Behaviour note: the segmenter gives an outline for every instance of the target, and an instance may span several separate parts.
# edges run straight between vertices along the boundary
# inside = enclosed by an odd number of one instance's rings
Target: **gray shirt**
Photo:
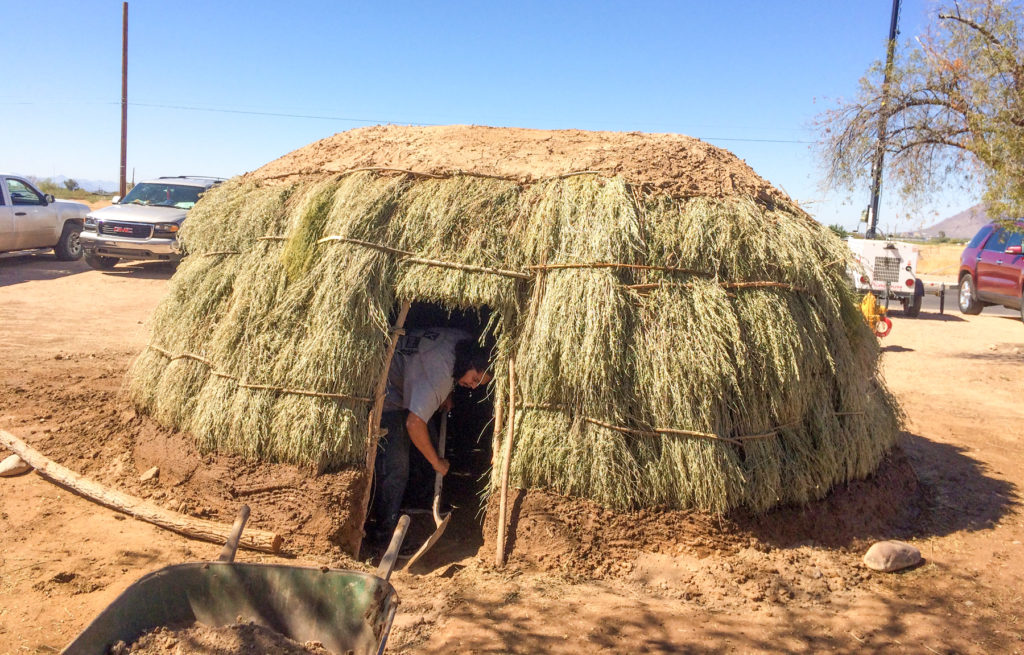
[[[469,333],[453,328],[412,329],[400,338],[389,370],[384,409],[388,411],[407,409],[426,423],[451,392],[454,386],[453,373],[455,359],[454,346],[460,341],[473,338]]]

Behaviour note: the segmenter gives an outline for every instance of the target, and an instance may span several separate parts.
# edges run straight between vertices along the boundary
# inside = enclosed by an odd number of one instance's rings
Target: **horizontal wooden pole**
[[[108,488],[54,462],[26,444],[13,434],[0,429],[0,442],[19,456],[45,478],[57,483],[93,501],[141,520],[195,539],[222,544],[228,539],[232,526],[176,513],[125,493]],[[247,549],[275,554],[279,552],[283,541],[279,534],[258,530],[248,530],[243,533],[239,546]]]

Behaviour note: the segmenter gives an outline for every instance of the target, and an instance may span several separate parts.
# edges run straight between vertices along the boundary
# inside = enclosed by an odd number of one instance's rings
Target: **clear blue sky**
[[[854,196],[819,191],[820,171],[811,151],[810,121],[836,97],[852,95],[871,61],[883,57],[892,0],[813,0],[670,2],[458,2],[230,1],[212,2],[133,0],[129,3],[129,176],[200,174],[228,177],[251,170],[290,151],[340,131],[375,123],[459,124],[684,133],[733,151],[771,182],[785,190],[821,221],[854,227],[869,198],[866,187]],[[0,51],[7,73],[0,94],[0,120],[4,126],[0,170],[41,177],[57,176],[117,181],[119,166],[121,42],[121,1],[0,1]],[[973,204],[978,198],[949,194],[907,219],[906,209],[889,203],[883,189],[881,228],[888,230],[931,224]],[[931,0],[904,0],[901,40],[919,33],[933,7]]]

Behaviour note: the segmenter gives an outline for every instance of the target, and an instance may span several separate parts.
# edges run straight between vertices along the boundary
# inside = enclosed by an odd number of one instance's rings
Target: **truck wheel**
[[[92,268],[98,270],[108,270],[113,268],[118,262],[120,258],[110,257],[92,254],[85,254],[85,262]]]
[[[961,313],[971,315],[976,315],[980,313],[983,306],[977,299],[973,281],[973,277],[969,274],[965,274],[960,281],[958,299],[958,303]]]
[[[67,223],[64,227],[60,239],[53,249],[58,260],[65,261],[79,260],[82,257],[83,251],[80,239],[80,235],[82,227],[73,223]]]
[[[924,289],[923,282],[920,280],[915,280],[915,289],[913,297],[907,300],[904,305],[904,315],[908,317],[917,317],[920,313],[923,301]]]

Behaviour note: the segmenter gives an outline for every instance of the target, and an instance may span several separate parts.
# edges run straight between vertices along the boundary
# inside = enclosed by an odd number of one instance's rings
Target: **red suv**
[[[1024,257],[1022,253],[1022,242],[1024,238],[1024,220],[1019,220],[1012,226],[1005,226],[995,223],[984,226],[966,246],[961,256],[959,279],[959,308],[963,314],[978,314],[985,306],[1000,305],[1020,311],[1024,321]]]

